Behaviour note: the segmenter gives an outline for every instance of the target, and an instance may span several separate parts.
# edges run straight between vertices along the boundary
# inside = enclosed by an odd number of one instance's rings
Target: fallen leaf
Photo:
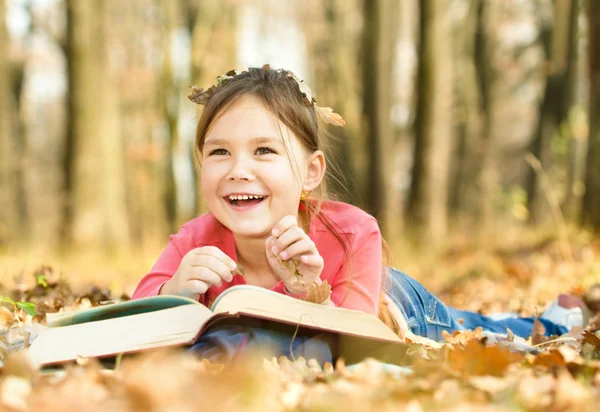
[[[582,337],[583,335],[582,343],[586,343],[590,345],[596,350],[600,350],[600,338],[593,333],[587,330],[583,332]]]
[[[532,329],[531,337],[532,341],[532,345],[534,346],[547,341],[550,339],[545,335],[546,330],[542,323],[540,322],[538,317],[536,315]]]
[[[468,382],[475,388],[479,390],[490,394],[495,395],[507,389],[513,383],[510,381],[502,377],[490,376],[484,375],[486,376],[475,376],[469,377]]]
[[[470,340],[464,346],[460,345],[448,346],[447,359],[448,365],[461,374],[466,376],[481,375],[501,376],[511,364],[522,361],[522,356],[518,354],[497,346],[487,346],[477,340]]]

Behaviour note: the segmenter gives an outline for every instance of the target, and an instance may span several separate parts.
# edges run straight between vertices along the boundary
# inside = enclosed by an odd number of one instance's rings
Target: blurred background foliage
[[[332,183],[339,198],[359,206],[376,216],[390,245],[407,238],[428,250],[461,236],[469,245],[492,241],[501,244],[510,234],[532,229],[567,241],[573,230],[600,231],[600,2],[591,0],[126,0],[0,0],[0,252],[8,256],[16,250],[36,250],[54,253],[79,250],[124,251],[132,256],[159,251],[182,223],[205,212],[192,143],[200,108],[186,99],[192,83],[206,88],[227,70],[270,63],[272,67],[291,69],[311,87],[319,104],[331,107],[346,119],[346,128],[331,128],[333,161],[346,176]]]

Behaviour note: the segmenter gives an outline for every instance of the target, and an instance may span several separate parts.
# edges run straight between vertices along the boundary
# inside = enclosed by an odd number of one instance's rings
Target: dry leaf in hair
[[[212,87],[207,90],[198,87],[194,85],[195,86],[191,86],[192,90],[192,94],[187,97],[193,102],[197,104],[205,105],[212,94],[212,91],[213,87]]]
[[[292,78],[298,85],[300,91],[305,99],[306,106],[307,105],[312,105],[316,100],[313,98],[311,89],[301,80],[293,73],[290,71],[288,71],[288,77]]]
[[[336,126],[344,126],[345,122],[341,116],[337,113],[333,112],[333,109],[329,107],[324,107],[316,106],[316,111],[325,122],[332,124]]]
[[[309,302],[319,304],[325,303],[328,301],[331,294],[331,287],[327,281],[322,281],[320,284],[316,282],[311,283],[308,287],[306,297],[303,299]]]

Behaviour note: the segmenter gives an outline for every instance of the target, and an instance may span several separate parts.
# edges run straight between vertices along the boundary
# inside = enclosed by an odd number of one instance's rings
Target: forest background
[[[0,288],[40,264],[48,264],[75,282],[91,282],[127,293],[151,267],[172,233],[191,218],[205,212],[192,141],[200,108],[187,100],[192,83],[205,88],[230,69],[264,65],[292,70],[311,87],[319,104],[331,107],[347,120],[344,128],[331,128],[331,167],[344,172],[343,178],[330,184],[340,199],[359,206],[378,218],[394,256],[393,263],[436,291],[461,276],[467,280],[484,273],[528,283],[537,274],[546,282],[553,270],[532,253],[540,252],[553,262],[570,262],[569,269],[556,272],[565,276],[564,290],[600,280],[597,234],[600,229],[600,2],[593,0],[208,0],[0,0]]]

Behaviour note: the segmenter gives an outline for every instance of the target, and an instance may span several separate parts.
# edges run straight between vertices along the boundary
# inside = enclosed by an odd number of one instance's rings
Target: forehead
[[[286,140],[293,134],[276,116],[267,109],[260,99],[253,96],[244,96],[238,100],[220,114],[211,126],[206,136],[205,144],[209,144],[214,139],[232,141],[240,140],[245,141],[258,137],[272,138],[281,141],[283,136]]]

